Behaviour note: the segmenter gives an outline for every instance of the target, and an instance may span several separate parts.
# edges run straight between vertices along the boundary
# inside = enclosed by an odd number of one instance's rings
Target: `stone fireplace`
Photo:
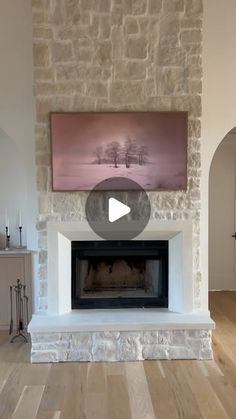
[[[208,309],[208,277],[202,277],[200,231],[201,203],[200,185],[201,169],[201,105],[202,83],[202,0],[100,0],[93,2],[85,0],[62,1],[32,0],[34,51],[34,71],[36,110],[35,142],[37,172],[38,208],[38,247],[39,251],[36,312],[29,327],[32,338],[32,362],[83,360],[95,361],[173,358],[211,358],[211,330],[213,326]],[[83,192],[67,193],[53,193],[51,186],[51,167],[49,113],[53,111],[188,111],[188,178],[186,191],[148,193],[152,209],[150,222],[144,232],[134,241],[166,241],[168,246],[168,306],[120,308],[73,309],[72,298],[73,284],[71,266],[71,254],[74,242],[96,242],[100,240],[90,229],[85,218],[85,205],[87,194]],[[129,269],[143,271],[144,267],[129,261]],[[105,260],[105,270],[111,270],[111,261]],[[127,271],[127,264],[119,268]],[[136,289],[139,283],[136,276],[135,283]]]

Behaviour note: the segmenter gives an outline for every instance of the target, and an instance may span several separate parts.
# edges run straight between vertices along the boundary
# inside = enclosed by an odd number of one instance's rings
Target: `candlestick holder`
[[[10,248],[10,237],[8,227],[6,227],[6,237],[5,250],[9,250]]]
[[[16,247],[20,249],[25,249],[26,247],[27,246],[23,246],[22,243],[22,226],[19,226],[19,246]]]
[[[22,226],[19,226],[19,247],[22,247]]]

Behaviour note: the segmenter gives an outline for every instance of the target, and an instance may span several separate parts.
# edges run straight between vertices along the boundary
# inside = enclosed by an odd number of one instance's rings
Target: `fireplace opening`
[[[85,308],[110,308],[133,307],[168,307],[168,241],[80,241],[72,242],[72,309]]]

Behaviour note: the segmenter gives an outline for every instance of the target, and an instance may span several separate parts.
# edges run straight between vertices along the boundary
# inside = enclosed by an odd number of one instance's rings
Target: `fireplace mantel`
[[[150,221],[145,229],[135,240],[169,240],[169,310],[174,312],[185,313],[190,313],[194,311],[193,302],[192,232],[192,223],[190,219],[187,221]],[[47,230],[48,246],[48,314],[52,315],[63,314],[71,312],[71,242],[82,240],[101,240],[90,228],[87,222],[64,222],[60,223],[48,222]],[[133,225],[130,221],[130,229]]]

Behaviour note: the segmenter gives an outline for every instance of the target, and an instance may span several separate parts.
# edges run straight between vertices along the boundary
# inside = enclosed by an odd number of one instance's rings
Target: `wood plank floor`
[[[6,333],[0,333],[0,418],[7,419],[149,419],[236,419],[236,292],[218,292],[210,294],[210,308],[212,316],[216,323],[213,339],[214,361],[151,361],[128,363],[75,363],[30,365],[29,360],[30,348],[29,344],[10,344]]]

